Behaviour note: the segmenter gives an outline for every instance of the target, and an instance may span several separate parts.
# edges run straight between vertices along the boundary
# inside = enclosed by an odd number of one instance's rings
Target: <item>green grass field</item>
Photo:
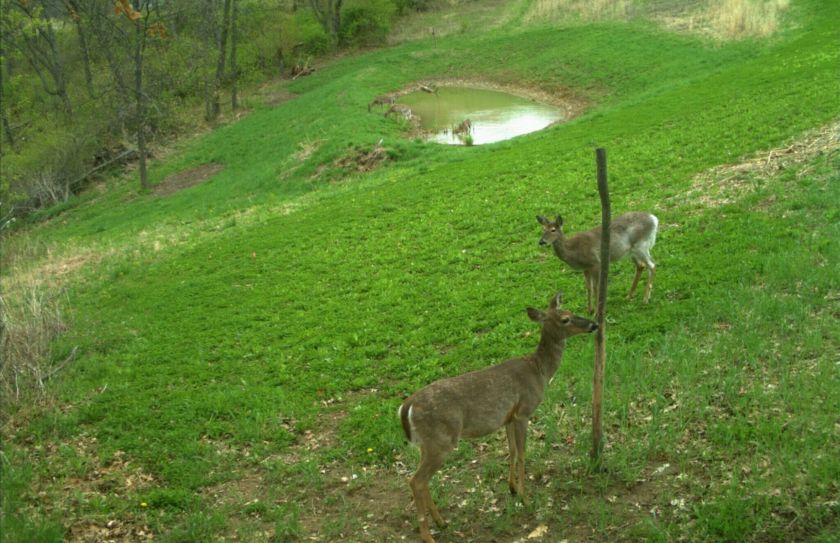
[[[836,138],[840,113],[840,19],[828,0],[793,2],[783,29],[767,39],[724,42],[670,32],[645,21],[518,25],[420,40],[333,60],[310,77],[275,84],[296,97],[272,107],[252,98],[253,111],[239,121],[183,143],[150,171],[155,182],[198,165],[216,163],[224,168],[207,182],[167,196],[138,193],[130,175],[42,214],[4,244],[5,259],[25,245],[40,249],[17,269],[36,276],[65,259],[79,267],[64,283],[68,328],[52,349],[57,364],[78,347],[79,357],[48,384],[53,400],[14,410],[4,418],[2,457],[2,541],[395,541],[419,539],[407,479],[417,462],[418,452],[406,444],[395,411],[404,397],[431,380],[486,366],[533,350],[538,333],[524,307],[544,307],[553,292],[563,290],[568,308],[582,314],[586,304],[583,279],[537,245],[541,230],[534,215],[562,213],[571,232],[597,225],[600,212],[595,180],[594,147],[607,148],[613,211],[648,210],[661,219],[654,255],[658,268],[651,304],[625,300],[633,269],[627,261],[612,266],[608,305],[604,472],[589,469],[592,338],[571,338],[561,367],[531,425],[526,468],[531,501],[527,507],[508,495],[505,433],[462,444],[433,482],[433,493],[450,527],[435,534],[439,541],[522,541],[540,526],[543,541],[835,541],[840,525],[840,159]],[[589,105],[582,115],[561,126],[491,146],[443,147],[404,137],[407,125],[366,110],[371,97],[422,81],[461,78],[566,93]],[[388,158],[372,172],[357,173],[352,159],[381,140]],[[5,272],[8,297],[15,279]]]

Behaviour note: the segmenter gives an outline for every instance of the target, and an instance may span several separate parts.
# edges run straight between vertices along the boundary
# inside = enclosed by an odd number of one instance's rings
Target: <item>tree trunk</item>
[[[603,393],[606,355],[605,336],[607,286],[610,260],[609,256],[610,238],[611,209],[607,178],[607,161],[605,148],[596,148],[597,184],[601,201],[602,217],[599,281],[596,318],[598,326],[595,339],[595,353],[592,402],[593,406],[592,433],[592,448],[590,452],[590,457],[595,467],[600,469],[602,465],[604,444],[602,415],[603,411]]]
[[[237,0],[232,0],[231,27],[231,42],[230,61],[231,83],[231,104],[232,110],[236,110],[238,107],[237,84],[238,80],[237,49],[238,31],[237,27],[238,15],[238,4]]]
[[[10,145],[13,150],[17,150],[17,143],[16,138],[9,121],[7,113],[5,97],[3,93],[4,81],[6,77],[6,56],[2,44],[0,44],[0,123],[3,127],[3,132],[9,145]]]
[[[225,67],[228,32],[228,28],[230,24],[231,4],[231,0],[224,0],[222,25],[219,37],[219,52],[213,89],[212,119],[217,118],[220,113],[220,91],[224,75]]]
[[[149,189],[146,162],[147,153],[145,135],[146,116],[143,92],[143,62],[145,41],[144,18],[140,17],[135,22],[135,44],[134,65],[135,70],[134,87],[136,102],[136,133],[139,161],[139,170],[141,189],[145,191]],[[134,0],[134,9],[138,11],[142,10],[142,0]]]
[[[203,18],[202,24],[204,37],[203,42],[204,49],[202,53],[202,61],[209,63],[212,56],[213,48],[219,41],[214,38],[218,30],[215,20],[215,0],[205,0]],[[214,112],[215,96],[215,79],[211,74],[210,70],[204,63],[203,68],[204,95],[205,109],[205,120],[211,123],[215,118]]]
[[[341,28],[341,13],[340,15],[343,0],[335,0],[332,13],[332,30],[334,38],[337,43],[340,38]]]
[[[64,0],[64,5],[68,14],[73,21],[76,27],[80,50],[82,55],[83,66],[87,93],[90,98],[94,98],[95,96],[91,66],[90,55],[90,50],[88,42],[87,31],[84,24],[81,11],[78,0]]]

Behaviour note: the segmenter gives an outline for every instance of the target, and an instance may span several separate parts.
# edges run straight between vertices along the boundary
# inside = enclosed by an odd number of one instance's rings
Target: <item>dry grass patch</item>
[[[532,24],[557,23],[572,21],[590,21],[641,19],[657,21],[670,30],[681,32],[697,33],[718,39],[730,40],[751,37],[768,37],[779,29],[783,15],[789,6],[790,0],[711,0],[689,3],[649,3],[631,0],[536,0],[525,14],[525,21]]]
[[[769,179],[783,170],[809,162],[818,155],[840,152],[840,120],[818,129],[810,131],[788,145],[760,152],[738,163],[718,166],[695,176],[688,191],[678,196],[669,199],[672,204],[683,204],[690,202],[704,208],[715,208],[735,202],[757,189],[765,180]],[[800,169],[796,175],[798,179],[811,173],[811,168],[806,166]]]
[[[570,19],[581,19],[587,21],[619,19],[625,18],[631,13],[632,3],[627,0],[536,0],[525,14],[525,22],[538,23],[558,22]]]
[[[724,38],[738,38],[751,36],[758,37],[765,37],[775,32],[778,28],[781,15],[789,6],[789,0],[718,0],[710,4],[707,12],[715,33]]]
[[[752,37],[765,38],[775,33],[780,27],[783,14],[789,6],[789,0],[712,0],[708,2],[699,4],[695,8],[677,12],[655,14],[653,18],[670,30],[700,34],[719,40],[734,40]]]
[[[3,238],[3,273],[0,279],[0,369],[0,406],[7,415],[11,407],[34,396],[42,397],[46,390],[46,383],[74,360],[76,355],[75,349],[64,360],[54,360],[53,341],[68,328],[65,317],[66,298],[65,289],[67,282],[86,266],[94,265],[106,256],[104,252],[91,249],[72,249],[60,250],[54,247],[32,242],[27,236]]]

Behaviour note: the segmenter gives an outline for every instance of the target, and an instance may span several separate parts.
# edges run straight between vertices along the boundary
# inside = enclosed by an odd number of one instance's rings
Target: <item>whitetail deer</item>
[[[453,134],[469,134],[472,130],[472,124],[469,119],[465,119],[452,130]]]
[[[392,104],[384,114],[386,118],[392,114],[401,114],[404,118],[408,119],[412,119],[412,111],[410,107],[406,105],[402,104]]]
[[[524,467],[526,434],[530,416],[542,401],[545,388],[560,365],[567,337],[596,330],[597,324],[560,308],[561,296],[560,292],[551,298],[548,310],[542,311],[529,307],[527,312],[531,320],[542,324],[540,342],[534,353],[524,357],[511,359],[497,365],[458,376],[433,382],[407,398],[400,407],[399,414],[406,437],[420,449],[420,465],[409,482],[417,511],[421,537],[424,543],[435,543],[429,528],[428,513],[440,528],[445,524],[431,497],[429,483],[433,475],[443,464],[446,457],[456,447],[460,437],[472,438],[486,435],[504,426],[507,434],[510,464],[508,482],[511,493],[517,494],[525,501],[524,485],[525,477]]]
[[[368,112],[371,112],[373,106],[393,105],[396,100],[394,96],[386,95],[381,95],[375,97],[368,105]]]
[[[611,262],[618,261],[628,254],[636,266],[636,273],[627,298],[633,297],[643,269],[647,268],[648,278],[643,300],[645,304],[649,302],[656,266],[650,255],[650,250],[655,244],[659,221],[653,214],[642,212],[632,212],[621,215],[610,223],[610,245],[609,254]],[[557,256],[572,268],[583,272],[586,287],[589,313],[594,312],[593,302],[597,300],[600,262],[601,226],[566,238],[562,230],[563,220],[559,215],[554,222],[542,216],[538,216],[537,220],[545,229],[539,243],[541,245],[551,244]]]

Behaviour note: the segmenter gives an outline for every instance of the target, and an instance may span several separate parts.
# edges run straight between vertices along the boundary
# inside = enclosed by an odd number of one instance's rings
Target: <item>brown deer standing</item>
[[[392,114],[401,114],[404,118],[408,119],[412,119],[412,111],[410,107],[404,104],[392,104],[384,114],[386,118]]]
[[[392,105],[395,103],[395,97],[388,95],[381,95],[375,97],[368,105],[368,112],[371,112],[373,106],[377,106]]]
[[[431,383],[406,399],[398,410],[407,439],[419,447],[421,456],[419,467],[409,482],[417,511],[421,538],[426,543],[435,543],[428,526],[428,513],[440,528],[445,524],[431,497],[429,483],[433,475],[443,464],[446,457],[456,447],[460,437],[481,437],[505,425],[510,453],[510,462],[508,482],[511,493],[517,494],[525,501],[524,485],[525,477],[524,467],[526,434],[530,417],[542,401],[545,388],[559,367],[563,354],[566,338],[598,329],[597,324],[560,308],[561,297],[560,292],[552,297],[546,312],[527,307],[530,319],[542,324],[541,338],[536,351],[528,356],[510,359],[498,365]]]
[[[633,297],[643,269],[647,268],[648,278],[643,301],[648,304],[656,268],[649,251],[655,244],[659,221],[653,214],[644,212],[630,212],[622,215],[612,221],[610,228],[610,262],[618,261],[628,254],[636,266],[636,273],[627,298]],[[538,216],[537,220],[545,229],[539,243],[541,245],[551,244],[557,256],[572,268],[583,272],[586,287],[589,313],[594,312],[593,302],[597,299],[598,280],[600,264],[601,227],[578,233],[566,239],[562,230],[563,220],[560,216],[553,222],[542,216]]]

